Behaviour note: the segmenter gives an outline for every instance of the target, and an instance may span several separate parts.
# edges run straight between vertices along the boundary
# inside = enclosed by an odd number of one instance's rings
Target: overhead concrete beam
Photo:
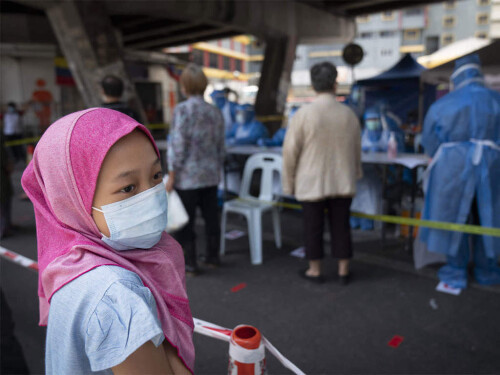
[[[184,35],[174,35],[172,36],[167,36],[163,38],[155,39],[148,41],[139,42],[135,43],[129,43],[127,46],[131,48],[140,49],[144,49],[156,47],[168,46],[181,41],[186,38]],[[223,33],[226,31],[230,32],[230,29],[220,28],[215,29],[211,29],[199,31],[194,33],[190,33],[190,36],[193,40],[205,38],[213,36],[215,38],[219,34]]]
[[[69,66],[85,104],[89,107],[101,106],[101,93],[100,82],[105,75],[110,74],[116,75],[123,80],[125,89],[124,98],[132,102],[143,121],[147,120],[144,111],[135,91],[135,88],[127,74],[123,60],[121,46],[113,29],[105,10],[99,2],[79,2],[69,0],[53,4],[45,10],[47,14]]]
[[[145,38],[150,37],[161,35],[167,35],[172,32],[177,32],[190,29],[199,25],[199,22],[194,22],[190,23],[186,23],[182,24],[170,25],[158,28],[147,30],[122,37],[124,42],[129,42]]]
[[[99,89],[98,82],[90,72],[96,72],[98,69],[97,59],[89,39],[85,32],[81,18],[75,5],[73,2],[63,2],[65,3],[53,4],[50,8],[46,8],[46,12],[60,46],[68,62],[69,67],[84,101],[87,106],[92,107],[100,105],[99,95],[95,95]]]
[[[303,3],[295,1],[239,1],[217,0],[210,1],[192,0],[187,3],[181,0],[159,1],[141,0],[120,2],[120,6],[116,6],[116,0],[104,0],[109,14],[116,15],[124,15],[131,14],[179,20],[189,22],[196,20],[197,22],[226,27],[263,38],[276,36],[297,35],[300,41],[311,42],[315,40],[327,40],[332,42],[347,41],[353,39],[355,32],[355,25],[354,20],[336,16]]]

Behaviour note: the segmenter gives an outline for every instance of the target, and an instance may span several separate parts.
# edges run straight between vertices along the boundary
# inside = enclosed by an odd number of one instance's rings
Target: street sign
[[[364,53],[363,54],[363,49],[357,44],[352,43],[345,46],[345,47],[342,55],[343,59],[347,64],[352,66],[356,65],[362,61]]]

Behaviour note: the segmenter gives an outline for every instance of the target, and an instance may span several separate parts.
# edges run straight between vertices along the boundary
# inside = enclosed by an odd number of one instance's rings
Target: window
[[[488,39],[488,33],[484,31],[476,31],[475,36],[476,38],[487,39]]]
[[[449,45],[450,44],[454,42],[455,38],[453,34],[446,34],[442,35],[442,39],[441,42],[443,46]]]
[[[387,38],[396,36],[396,32],[394,31],[381,31],[380,33],[380,37],[383,38]]]
[[[230,58],[226,56],[224,56],[223,59],[223,69],[229,71],[230,69]]]
[[[456,1],[454,0],[450,0],[452,1],[445,1],[444,4],[444,8],[447,9],[454,9],[456,5]]]
[[[437,36],[428,36],[426,39],[426,47],[425,45],[426,50],[426,54],[430,54],[438,50],[439,48],[439,37]]]
[[[360,16],[356,17],[356,22],[359,23],[365,23],[369,22],[370,18],[368,15],[362,15],[364,16]]]
[[[416,16],[422,14],[422,9],[420,8],[413,8],[405,11],[405,16]]]
[[[477,0],[478,7],[479,6],[486,6],[490,5],[490,0]]]
[[[384,13],[383,11],[381,16],[383,21],[390,21],[394,20],[394,12],[392,11],[385,11]]]
[[[193,49],[192,52],[192,62],[198,65],[203,66],[204,63],[203,58],[203,51],[195,49]]]
[[[241,72],[243,72],[243,65],[242,60],[236,59],[235,62],[235,70]]]
[[[217,55],[213,53],[209,53],[209,67],[214,68],[218,68],[218,57]]]
[[[411,41],[419,40],[420,38],[420,30],[418,29],[407,29],[409,30],[404,30],[404,40]]]
[[[360,38],[363,39],[371,39],[373,37],[373,33],[371,32],[364,32],[360,33]]]
[[[476,15],[476,23],[480,25],[483,25],[488,24],[489,18],[488,13],[480,13]]]
[[[448,28],[452,28],[455,26],[456,22],[456,17],[454,16],[444,16],[443,19],[443,27]]]

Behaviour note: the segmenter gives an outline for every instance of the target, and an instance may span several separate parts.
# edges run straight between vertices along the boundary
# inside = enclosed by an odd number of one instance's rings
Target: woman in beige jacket
[[[350,108],[336,101],[335,95],[337,71],[333,64],[325,62],[314,65],[311,69],[311,82],[318,95],[314,102],[301,108],[294,116],[287,131],[283,147],[283,188],[285,194],[293,195],[303,204],[306,256],[309,261],[309,268],[300,274],[307,279],[316,282],[324,282],[321,267],[321,260],[324,256],[323,245],[324,212],[327,208],[330,225],[332,256],[338,259],[338,273],[341,284],[346,285],[349,279],[349,260],[352,256],[352,245],[349,221],[351,201],[356,192],[356,180],[362,176],[361,162],[360,125],[356,116]]]

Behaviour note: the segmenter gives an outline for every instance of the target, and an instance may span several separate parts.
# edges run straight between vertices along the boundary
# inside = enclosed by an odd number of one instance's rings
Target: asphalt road
[[[288,255],[302,243],[300,215],[295,212],[284,211],[283,218],[284,243],[282,249],[275,249],[269,220],[264,220],[264,265],[250,266],[247,237],[229,241],[223,267],[216,270],[207,270],[203,275],[188,279],[187,283],[193,316],[230,328],[243,323],[254,325],[285,355],[307,374],[500,374],[500,319],[500,289],[473,285],[458,296],[447,295],[436,291],[435,267],[419,272],[413,270],[410,256],[404,253],[401,241],[391,240],[383,247],[375,235],[355,232],[355,257],[352,268],[354,281],[346,287],[338,285],[334,272],[336,263],[328,257],[324,264],[329,279],[322,285],[311,284],[299,278],[297,271],[305,266],[305,261]],[[15,320],[15,331],[32,374],[43,374],[45,329],[38,326],[37,273],[2,259],[0,263],[0,283]],[[2,246],[36,260],[36,245],[35,224],[31,204],[16,198],[14,202],[14,222],[22,227],[15,236],[1,241]],[[228,344],[196,334],[194,338],[196,350],[196,374],[227,374]],[[268,369],[270,374],[290,374],[268,353]],[[230,216],[231,229],[245,229],[245,222]],[[198,248],[203,249],[203,228],[199,226]],[[399,345],[395,347],[388,345],[395,336],[399,336]],[[234,293],[230,289],[243,283],[244,287]],[[18,181],[19,173],[13,177]]]

